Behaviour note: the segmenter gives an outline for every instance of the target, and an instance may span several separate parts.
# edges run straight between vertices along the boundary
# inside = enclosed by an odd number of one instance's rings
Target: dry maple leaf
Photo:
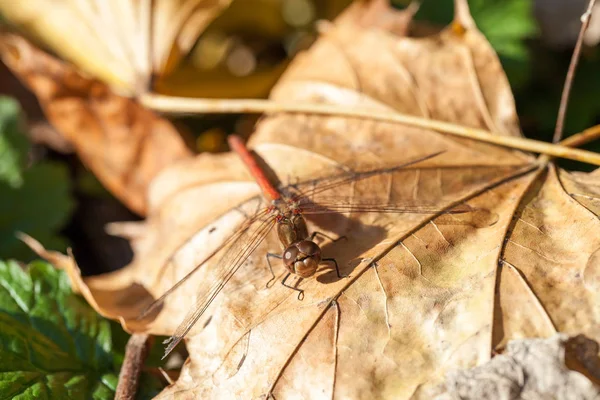
[[[142,215],[146,213],[146,196],[148,183],[165,167],[180,159],[191,157],[191,152],[186,146],[177,129],[166,119],[145,108],[132,99],[115,94],[107,85],[98,80],[82,76],[77,69],[39,50],[21,36],[3,32],[0,37],[0,57],[35,94],[48,120],[73,146],[83,162],[113,194],[131,209]]]
[[[73,1],[34,0],[23,2],[0,0],[0,13],[12,24],[25,30],[27,34],[77,66],[74,67],[43,52],[21,37],[11,33],[2,33],[0,40],[0,57],[11,69],[36,95],[49,121],[75,149],[81,159],[113,194],[135,212],[145,215],[147,185],[163,167],[191,155],[177,131],[170,122],[139,105],[135,100],[127,97],[147,91],[153,78],[167,73],[192,46],[200,34],[222,9],[229,5],[230,0],[107,0]]]
[[[600,308],[598,300],[600,232],[598,192],[599,174],[570,173],[520,152],[451,137],[423,129],[348,118],[282,114],[263,118],[252,139],[252,148],[280,180],[315,178],[338,168],[397,164],[427,152],[446,151],[428,162],[346,187],[344,194],[430,205],[443,210],[461,203],[488,213],[484,220],[419,214],[360,214],[310,219],[311,227],[332,236],[347,235],[348,241],[323,246],[324,255],[336,258],[347,279],[335,279],[327,269],[301,283],[305,298],[299,302],[295,292],[279,285],[264,288],[270,277],[263,255],[280,247],[275,237],[269,238],[253,253],[185,339],[190,356],[177,382],[165,390],[158,398],[379,398],[383,399],[424,398],[451,369],[470,368],[485,363],[512,338],[553,336],[557,331],[599,339]],[[376,26],[357,25],[366,4],[354,3],[308,52],[298,57],[273,91],[272,100],[332,103],[400,112],[487,129],[507,135],[520,135],[513,98],[497,57],[473,23],[464,2],[459,2],[453,25],[435,36],[418,39],[398,36]],[[74,285],[102,315],[120,319],[129,330],[171,335],[200,294],[197,289],[216,275],[213,259],[168,298],[159,314],[151,321],[136,321],[139,312],[219,247],[260,201],[259,190],[235,155],[190,158],[164,171],[153,183],[149,193],[150,213],[144,224],[120,226],[120,232],[131,237],[137,254],[133,264],[116,273],[82,280],[72,259],[60,261],[74,279]],[[389,18],[373,18],[392,26]]]

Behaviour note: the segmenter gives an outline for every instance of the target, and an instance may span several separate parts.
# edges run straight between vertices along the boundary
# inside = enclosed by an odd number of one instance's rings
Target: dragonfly
[[[424,206],[408,206],[400,204],[366,201],[331,198],[323,201],[312,201],[317,194],[373,177],[392,173],[440,155],[443,151],[427,154],[391,167],[377,168],[358,172],[347,171],[320,178],[289,185],[280,189],[273,185],[262,168],[239,136],[231,134],[228,138],[230,147],[240,158],[262,191],[262,195],[268,205],[247,218],[235,232],[228,238],[212,253],[172,287],[145,309],[138,318],[142,319],[164,302],[168,295],[178,288],[212,257],[222,250],[226,249],[220,260],[214,265],[216,277],[209,282],[202,282],[197,300],[171,337],[163,342],[166,346],[163,360],[178,345],[201,317],[230,280],[271,231],[275,227],[283,250],[281,254],[267,253],[266,259],[272,278],[265,286],[270,287],[276,280],[270,258],[281,259],[286,270],[285,277],[281,280],[281,284],[298,292],[298,299],[303,300],[303,289],[285,283],[292,274],[300,279],[311,278],[322,263],[329,263],[334,266],[338,277],[342,278],[337,261],[333,258],[323,257],[320,246],[315,242],[315,238],[320,235],[335,242],[346,237],[334,239],[318,231],[309,233],[304,216],[317,214],[340,213],[416,213],[421,214],[462,213],[474,211],[472,207],[465,205],[455,207],[449,210],[439,210]]]

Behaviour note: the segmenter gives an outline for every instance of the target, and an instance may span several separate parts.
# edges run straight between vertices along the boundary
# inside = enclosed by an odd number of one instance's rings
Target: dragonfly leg
[[[282,256],[277,254],[271,253],[267,253],[266,256],[267,264],[269,268],[272,278],[267,282],[265,286],[268,288],[272,287],[272,286],[276,279],[270,260],[270,258],[273,258],[282,259]]]
[[[304,291],[301,289],[299,289],[296,287],[288,285],[285,283],[288,278],[288,277],[292,274],[288,272],[281,282],[282,285],[298,292],[298,300],[303,300],[304,296]]]
[[[310,240],[313,241],[316,236],[319,235],[325,238],[330,240],[334,243],[340,240],[347,240],[347,237],[345,236],[341,236],[336,239],[334,239],[331,237],[323,233],[318,231],[314,231],[310,236]]]
[[[338,278],[342,278],[345,277],[341,275],[337,261],[333,258],[325,258],[321,260],[323,261],[321,262],[328,262],[332,263],[335,267],[335,268]]]

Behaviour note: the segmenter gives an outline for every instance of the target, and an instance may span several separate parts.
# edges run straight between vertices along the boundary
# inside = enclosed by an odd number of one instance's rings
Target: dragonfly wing
[[[370,178],[379,176],[392,175],[414,165],[437,156],[444,151],[440,151],[415,158],[391,167],[377,167],[360,171],[348,171],[321,178],[300,182],[282,190],[294,193],[291,197],[296,201],[303,214],[352,213],[384,213],[444,215],[443,221],[437,221],[449,224],[468,225],[479,227],[490,226],[497,220],[498,216],[486,209],[472,207],[466,204],[426,204],[409,199],[393,199],[387,198],[388,192],[377,198],[377,193],[372,193],[369,200],[348,196],[330,196],[331,193],[338,193],[345,187],[351,188],[354,183]]]
[[[440,151],[408,160],[406,162],[396,165],[384,167],[376,167],[360,171],[347,171],[320,178],[305,181],[287,186],[281,190],[285,193],[297,193],[298,196],[310,198],[317,194],[330,190],[334,188],[376,176],[393,173],[442,154],[445,151]]]
[[[268,209],[264,209],[243,222],[239,228],[220,245],[200,262],[188,273],[158,298],[145,308],[141,312],[137,319],[139,320],[143,319],[164,302],[166,298],[170,295],[177,289],[197,272],[200,268],[217,254],[229,245],[237,241],[244,233],[250,229],[253,223],[258,220],[265,217],[268,213]]]
[[[444,208],[439,205],[429,205],[417,204],[413,201],[399,202],[387,202],[372,200],[355,200],[351,197],[324,197],[314,201],[304,198],[298,201],[298,205],[304,215],[324,214],[335,213],[380,213],[403,214],[429,214],[438,218],[438,223],[449,225],[470,225],[476,227],[492,226],[498,219],[498,215],[484,208],[472,207],[466,204],[460,204]]]
[[[167,345],[163,359],[168,355],[185,336],[199,319],[228,282],[247,259],[261,243],[275,224],[275,220],[271,215],[266,215],[261,218],[254,219],[250,225],[230,247],[226,251],[215,267],[215,278],[210,282],[203,282],[200,287],[198,293],[200,293],[199,297],[184,319],[177,328],[174,334],[163,343]]]
[[[465,204],[461,204],[445,209],[435,205],[417,204],[413,201],[393,202],[389,202],[374,200],[357,200],[349,196],[328,196],[326,197],[320,197],[314,201],[304,198],[298,201],[299,208],[306,214],[318,214],[336,212],[363,212],[386,213],[406,213],[429,214],[448,213],[457,214],[475,211],[474,207]]]

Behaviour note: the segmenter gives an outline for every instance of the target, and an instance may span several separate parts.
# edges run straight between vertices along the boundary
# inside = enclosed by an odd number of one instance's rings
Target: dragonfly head
[[[315,274],[321,260],[321,250],[317,244],[308,240],[303,240],[294,243],[286,248],[283,254],[283,262],[288,271],[303,278],[307,278]]]

